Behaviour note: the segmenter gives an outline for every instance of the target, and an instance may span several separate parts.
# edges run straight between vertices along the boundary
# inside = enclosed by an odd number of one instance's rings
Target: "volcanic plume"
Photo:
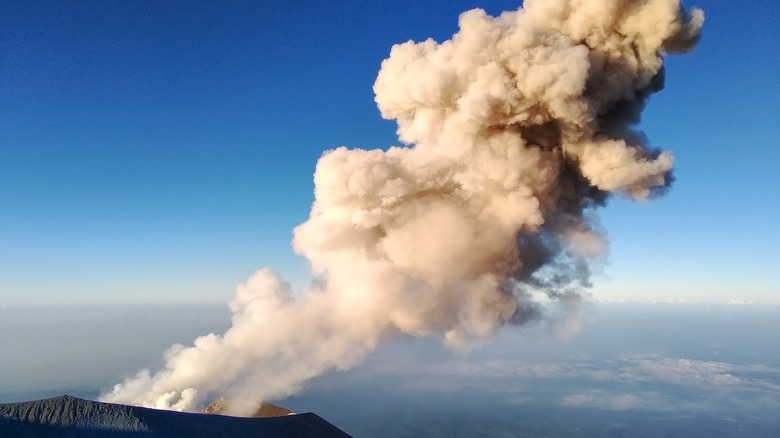
[[[315,280],[297,301],[291,298],[289,285],[270,269],[262,269],[237,288],[231,303],[232,327],[222,335],[210,334],[196,339],[193,346],[175,345],[165,353],[166,367],[153,373],[145,369],[103,395],[103,400],[179,410],[197,410],[205,398],[217,394],[229,396],[233,413],[251,412],[264,400],[278,399],[298,391],[304,382],[329,370],[353,368],[382,342],[401,335],[435,336],[456,350],[489,341],[501,326],[540,320],[548,308],[560,308],[576,318],[577,304],[588,292],[591,263],[604,255],[607,245],[593,212],[613,194],[642,200],[663,193],[672,180],[673,155],[648,145],[644,134],[635,128],[648,95],[664,88],[663,56],[692,50],[699,37],[704,14],[698,9],[685,11],[678,0],[526,0],[522,8],[493,18],[478,8],[461,14],[458,31],[449,41],[408,42],[394,46],[379,70],[374,89],[381,116],[397,121],[401,146],[372,150],[338,148],[322,154],[314,174],[315,198],[309,219],[294,230],[294,250],[309,259]]]

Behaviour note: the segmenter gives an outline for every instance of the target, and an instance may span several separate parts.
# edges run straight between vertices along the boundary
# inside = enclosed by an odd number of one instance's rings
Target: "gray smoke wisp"
[[[231,303],[232,327],[222,335],[211,334],[197,338],[192,346],[175,345],[165,353],[165,367],[155,373],[145,369],[102,395],[103,400],[177,410],[196,410],[214,393],[231,397],[233,413],[252,412],[261,401],[283,398],[300,390],[306,381],[325,372],[353,368],[381,343],[401,335],[436,336],[457,351],[488,341],[506,324],[524,324],[544,318],[548,307],[563,311],[562,324],[576,324],[578,304],[588,293],[592,263],[605,255],[608,244],[593,211],[614,194],[642,201],[664,192],[670,183],[674,159],[669,152],[651,148],[636,126],[647,96],[663,88],[663,56],[692,50],[699,37],[704,14],[698,9],[684,10],[678,0],[526,0],[522,8],[493,18],[478,8],[461,14],[458,31],[449,41],[408,42],[394,46],[381,67],[373,89],[382,117],[396,120],[401,146],[372,150],[339,148],[327,152],[319,159],[314,177],[315,199],[309,219],[294,230],[293,248],[309,260],[315,281],[295,300],[287,284],[270,269],[262,269],[237,288]]]

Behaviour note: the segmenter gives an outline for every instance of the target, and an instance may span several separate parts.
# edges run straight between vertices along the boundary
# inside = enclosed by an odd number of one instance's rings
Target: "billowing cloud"
[[[591,263],[604,256],[608,245],[591,212],[614,194],[643,200],[665,191],[671,182],[673,154],[651,146],[635,127],[647,96],[663,88],[663,56],[693,49],[704,17],[700,10],[685,11],[678,0],[617,0],[609,1],[527,0],[523,8],[492,17],[478,8],[460,15],[460,30],[448,41],[407,42],[392,47],[373,84],[380,115],[397,121],[400,146],[374,150],[335,148],[320,157],[314,177],[315,199],[309,219],[294,230],[293,248],[309,260],[315,280],[299,300],[292,300],[288,285],[272,271],[264,268],[239,287],[231,304],[233,326],[224,334],[199,337],[190,347],[176,346],[167,352],[165,368],[155,373],[145,370],[103,394],[103,400],[185,410],[197,409],[207,396],[218,393],[231,397],[234,413],[253,410],[261,400],[280,398],[298,391],[306,380],[330,370],[354,367],[381,343],[399,335],[434,336],[459,351],[491,340],[502,325],[531,323],[543,319],[547,305],[557,308],[562,333],[580,326],[578,307],[590,286]]]

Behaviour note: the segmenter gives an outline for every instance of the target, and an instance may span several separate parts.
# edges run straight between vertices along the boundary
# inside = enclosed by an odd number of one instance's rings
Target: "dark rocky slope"
[[[269,418],[247,418],[208,414],[185,413],[90,401],[65,395],[37,401],[4,404],[0,404],[0,437],[101,437],[209,437],[237,437],[288,438],[293,437],[350,438],[350,436],[313,413],[309,413]]]

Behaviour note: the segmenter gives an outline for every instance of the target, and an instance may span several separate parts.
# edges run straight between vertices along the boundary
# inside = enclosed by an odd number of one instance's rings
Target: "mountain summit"
[[[283,407],[275,405],[271,403],[263,401],[255,412],[247,417],[258,418],[278,417],[290,415],[295,415],[295,413]],[[226,413],[230,404],[230,399],[224,396],[212,402],[200,412],[207,414],[213,414],[226,415]]]
[[[179,412],[91,401],[65,395],[42,400],[17,403],[0,404],[0,436],[45,438],[50,437],[77,437],[97,438],[141,436],[146,437],[214,437],[218,436],[271,438],[292,437],[351,438],[350,436],[313,413],[308,413],[269,418],[249,418]]]

